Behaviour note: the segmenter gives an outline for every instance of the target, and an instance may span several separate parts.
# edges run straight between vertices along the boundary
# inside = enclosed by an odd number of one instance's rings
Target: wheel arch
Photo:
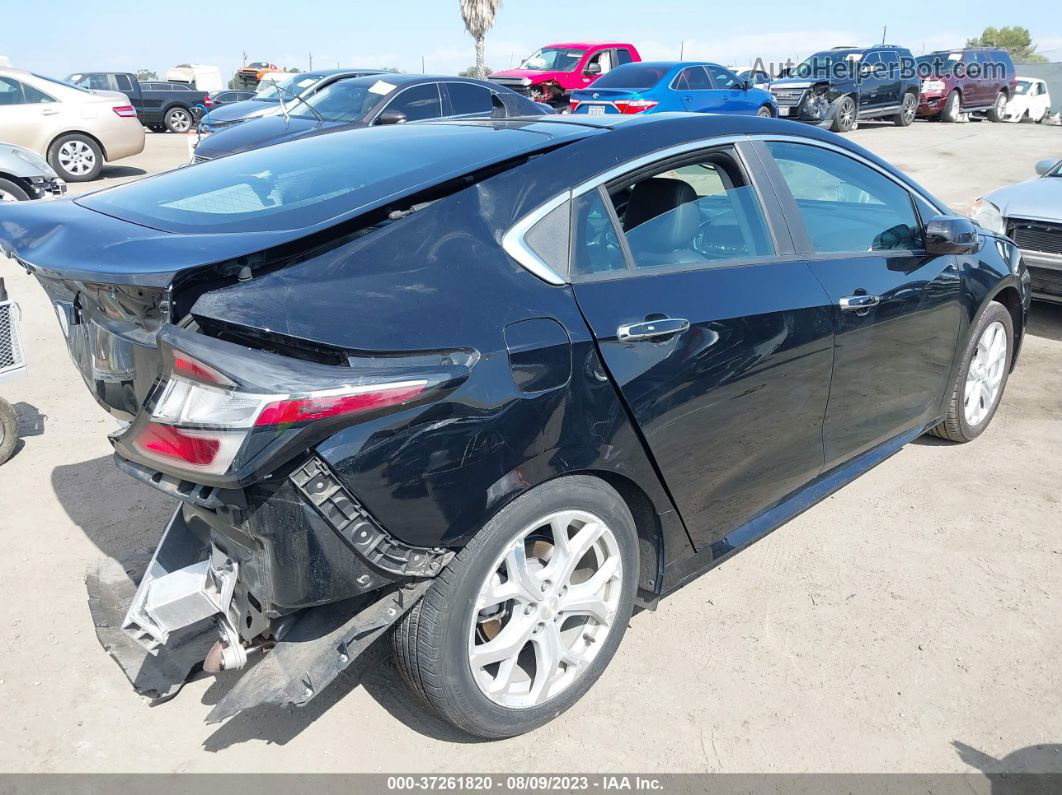
[[[109,160],[108,152],[104,144],[96,135],[80,129],[68,129],[54,136],[46,148],[46,156],[50,153],[52,148],[58,140],[70,135],[80,135],[88,138],[95,142],[102,153],[105,162]]]
[[[1000,303],[1007,309],[1012,319],[1015,338],[1011,366],[1011,371],[1013,371],[1024,335],[1024,308],[1020,294],[1016,286],[1010,283],[1005,283],[988,296],[979,309],[977,318],[983,313],[992,302]]]

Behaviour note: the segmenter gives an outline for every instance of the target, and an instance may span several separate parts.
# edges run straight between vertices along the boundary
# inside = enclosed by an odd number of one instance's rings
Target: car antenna
[[[286,124],[290,122],[290,117],[284,99],[284,90],[280,88],[273,76],[270,76],[270,81],[277,93],[282,113],[284,116]]]

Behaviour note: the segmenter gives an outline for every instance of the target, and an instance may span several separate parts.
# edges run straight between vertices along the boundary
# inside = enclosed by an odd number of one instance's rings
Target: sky
[[[217,65],[227,78],[246,58],[308,69],[311,52],[315,68],[343,66],[392,67],[409,72],[452,74],[474,63],[474,46],[461,21],[458,0],[406,0],[402,2],[335,0],[146,3],[117,0],[0,0],[0,53],[14,66],[57,77],[80,71],[135,71],[147,67],[160,75],[179,62]],[[584,39],[614,39],[635,43],[644,59],[702,59],[730,65],[799,60],[815,51],[837,45],[863,45],[881,41],[885,25],[887,42],[907,46],[914,53],[959,46],[988,26],[1021,25],[1029,28],[1040,51],[1053,60],[1062,61],[1062,2],[1058,0],[979,0],[950,4],[910,0],[838,3],[759,0],[721,3],[708,0],[503,0],[486,45],[487,63],[494,70],[510,68],[543,44]]]

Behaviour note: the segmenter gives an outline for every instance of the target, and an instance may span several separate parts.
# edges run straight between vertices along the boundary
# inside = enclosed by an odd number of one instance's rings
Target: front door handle
[[[618,339],[622,342],[633,342],[671,336],[685,332],[690,328],[689,320],[678,318],[663,318],[655,320],[651,320],[620,326],[617,331]]]
[[[839,298],[839,305],[842,310],[862,312],[867,310],[879,304],[881,300],[879,296],[860,294]]]
[[[59,110],[50,108],[46,108],[41,110],[41,115],[57,115],[59,112]]]

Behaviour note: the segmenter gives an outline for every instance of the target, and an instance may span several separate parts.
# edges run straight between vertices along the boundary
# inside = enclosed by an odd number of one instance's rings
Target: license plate
[[[605,115],[605,107],[600,105],[591,105],[588,109],[588,115]]]
[[[778,109],[778,116],[788,116],[790,112],[790,108],[781,106]]]

